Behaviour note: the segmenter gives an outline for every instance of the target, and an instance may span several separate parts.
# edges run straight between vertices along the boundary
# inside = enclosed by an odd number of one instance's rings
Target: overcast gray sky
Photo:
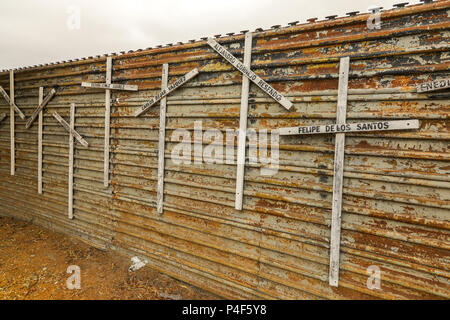
[[[84,57],[93,55],[132,50],[181,41],[231,32],[238,32],[242,30],[253,30],[258,27],[267,28],[277,24],[285,25],[289,22],[298,20],[302,22],[311,17],[323,18],[334,14],[342,16],[351,11],[367,12],[368,7],[379,5],[389,10],[395,4],[403,0],[224,0],[167,0],[163,1],[149,0],[129,0],[125,1],[113,0],[38,0],[0,0],[0,36],[1,40],[0,61],[0,69],[6,69]],[[78,9],[80,16],[78,29],[76,16]],[[419,3],[419,0],[414,0],[409,3]]]

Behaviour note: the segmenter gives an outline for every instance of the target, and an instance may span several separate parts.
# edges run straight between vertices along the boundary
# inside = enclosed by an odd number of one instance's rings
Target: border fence
[[[330,16],[325,20],[256,30],[146,49],[0,72],[0,85],[4,90],[0,103],[0,215],[18,218],[79,238],[96,247],[128,255],[145,257],[151,267],[223,297],[235,299],[450,299],[450,112],[448,82],[450,75],[450,0],[403,6],[380,12],[380,28],[367,28],[371,14],[350,13],[345,17]],[[245,142],[246,130],[268,131],[268,152],[274,152],[271,132],[284,128],[277,141],[277,168],[270,174],[261,174],[265,163],[250,161],[251,141]],[[216,138],[221,141],[231,129],[236,132],[231,141],[232,161],[207,161],[206,150]],[[372,131],[355,124],[393,122],[402,127],[407,122],[417,126],[415,130]],[[190,139],[188,161],[176,160],[174,149],[187,141],[174,138],[181,129],[187,132]],[[380,287],[369,286],[373,268],[380,271]],[[334,134],[322,134],[319,128],[333,128]],[[219,138],[205,134],[209,129],[219,133]]]

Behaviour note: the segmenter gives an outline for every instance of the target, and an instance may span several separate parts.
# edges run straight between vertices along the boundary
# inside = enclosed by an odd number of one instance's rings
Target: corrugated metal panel
[[[339,60],[343,56],[351,56],[347,119],[351,120],[416,118],[421,120],[420,130],[400,132],[350,133],[346,135],[340,281],[338,288],[328,286],[328,274],[334,143],[333,135],[280,137],[280,171],[272,177],[261,177],[257,166],[246,167],[243,211],[234,210],[236,169],[235,165],[175,165],[169,156],[174,144],[169,137],[176,128],[192,129],[195,121],[202,120],[203,128],[238,129],[242,76],[202,41],[122,54],[113,58],[113,83],[139,84],[139,92],[113,92],[111,123],[111,184],[107,190],[103,185],[104,91],[79,87],[82,81],[105,81],[106,56],[15,71],[16,104],[29,116],[37,105],[39,86],[45,86],[45,94],[55,85],[59,92],[48,105],[44,117],[43,195],[37,194],[37,123],[26,131],[25,122],[16,117],[16,176],[10,176],[9,121],[0,123],[0,214],[26,219],[54,230],[80,237],[94,245],[127,254],[145,254],[152,266],[168,274],[228,298],[274,298],[291,299],[450,298],[450,154],[449,97],[443,93],[417,94],[415,86],[426,81],[449,76],[450,1],[441,1],[382,12],[382,30],[367,30],[367,14],[257,32],[253,36],[252,69],[295,103],[288,112],[252,84],[250,88],[249,129],[335,123]],[[154,108],[142,117],[134,118],[134,111],[160,90],[162,63],[170,63],[169,82],[196,67],[201,74],[168,97],[164,215],[156,213],[156,189],[159,107]],[[75,153],[74,186],[74,221],[67,218],[68,135],[50,114],[55,110],[67,119],[71,102],[76,104],[76,129],[91,143],[88,149],[77,146]],[[368,290],[366,268],[375,264],[382,269],[382,290]],[[220,43],[242,59],[244,38],[242,34],[220,38]],[[4,71],[0,76],[0,85],[9,89],[9,75]],[[2,99],[0,111],[9,114],[9,107]]]

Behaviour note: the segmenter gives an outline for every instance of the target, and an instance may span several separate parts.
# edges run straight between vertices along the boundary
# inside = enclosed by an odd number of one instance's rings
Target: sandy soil
[[[214,295],[195,287],[167,276],[146,266],[136,271],[130,273],[128,269],[131,264],[130,258],[117,255],[112,252],[105,252],[90,246],[76,239],[55,233],[23,221],[0,217],[0,299],[61,299],[155,299],[159,300],[170,299],[218,299]],[[69,265],[76,265],[80,267],[81,273],[81,289],[68,290],[66,281],[71,275],[66,272]]]

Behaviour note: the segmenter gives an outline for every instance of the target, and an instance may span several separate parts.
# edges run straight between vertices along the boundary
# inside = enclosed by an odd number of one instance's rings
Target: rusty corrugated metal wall
[[[328,273],[334,146],[334,135],[280,137],[280,171],[272,177],[260,177],[258,167],[246,167],[243,211],[234,210],[236,165],[175,165],[169,157],[175,142],[170,141],[171,133],[178,128],[193,128],[194,121],[203,120],[203,128],[238,129],[242,75],[202,41],[124,53],[113,58],[113,83],[138,84],[139,92],[112,92],[110,188],[103,188],[104,90],[81,88],[81,81],[105,81],[105,56],[14,71],[16,104],[29,116],[38,104],[38,87],[45,86],[45,93],[57,85],[58,92],[44,112],[43,195],[37,194],[37,122],[27,131],[23,120],[16,116],[16,175],[10,176],[9,118],[0,123],[0,214],[25,219],[54,230],[79,237],[93,245],[131,255],[145,255],[153,268],[227,298],[331,299],[342,298],[450,298],[450,130],[448,93],[417,94],[415,85],[431,80],[449,77],[450,1],[441,1],[382,12],[382,30],[367,30],[365,14],[257,32],[253,35],[252,69],[295,103],[288,112],[252,84],[250,90],[249,129],[335,123],[338,80],[339,57],[351,56],[347,119],[351,121],[418,118],[422,122],[418,131],[367,133],[346,134],[340,280],[338,288],[328,286]],[[156,211],[156,191],[159,106],[138,119],[133,116],[134,111],[160,90],[162,63],[169,63],[169,82],[197,66],[201,74],[169,96],[166,138],[165,211],[161,216]],[[88,149],[76,146],[74,177],[74,220],[67,219],[68,135],[50,114],[55,110],[68,120],[70,102],[76,103],[76,129],[91,143]],[[381,290],[368,290],[366,268],[372,265],[380,266],[382,273]],[[218,40],[242,60],[244,36],[240,34]],[[9,72],[1,72],[0,85],[9,90]],[[0,99],[0,111],[9,114],[9,106]]]

